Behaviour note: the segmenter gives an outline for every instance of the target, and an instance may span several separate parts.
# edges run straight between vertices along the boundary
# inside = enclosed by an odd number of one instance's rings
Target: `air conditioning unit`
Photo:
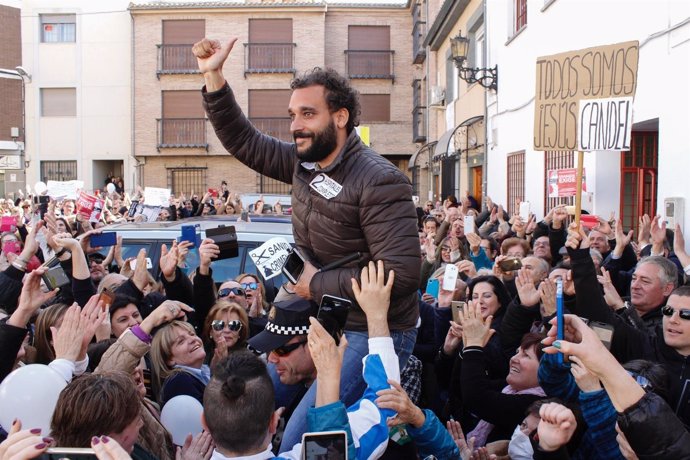
[[[430,102],[429,107],[443,107],[445,104],[445,88],[438,86],[431,86]]]

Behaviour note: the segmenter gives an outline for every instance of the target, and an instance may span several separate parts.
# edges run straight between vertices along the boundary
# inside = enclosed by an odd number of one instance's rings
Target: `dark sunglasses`
[[[275,353],[278,356],[283,357],[288,355],[295,350],[301,346],[307,343],[307,339],[303,341],[298,342],[288,345],[284,345],[280,347],[276,348],[271,352]]]
[[[238,332],[242,329],[242,325],[241,321],[237,320],[232,320],[227,322],[227,326],[230,331]],[[211,324],[212,329],[217,332],[221,332],[225,328],[226,322],[222,320],[213,320]]]
[[[250,282],[252,283],[241,283],[242,288],[246,289],[245,290],[249,289],[252,290],[256,290],[258,287],[258,283],[254,282]]]
[[[680,318],[684,320],[690,320],[690,309],[679,309],[677,310],[670,306],[664,306],[661,310],[662,314],[669,317],[673,316],[674,312],[678,310],[679,316]]]
[[[229,296],[232,292],[234,295],[245,296],[246,296],[245,290],[241,288],[235,287],[231,287],[233,288],[224,288],[219,290],[218,292],[218,296],[219,298],[223,298]]]

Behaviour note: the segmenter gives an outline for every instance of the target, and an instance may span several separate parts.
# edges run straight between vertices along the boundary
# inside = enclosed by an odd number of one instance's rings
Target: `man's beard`
[[[311,145],[305,150],[301,152],[297,149],[297,156],[301,161],[308,162],[318,162],[323,160],[329,156],[337,146],[337,135],[335,123],[331,120],[329,124],[323,131],[310,133],[303,131],[298,131],[293,134],[293,139],[304,138],[311,138]]]

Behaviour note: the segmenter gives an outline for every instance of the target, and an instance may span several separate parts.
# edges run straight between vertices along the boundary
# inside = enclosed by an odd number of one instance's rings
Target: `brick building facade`
[[[217,139],[202,109],[200,89],[204,82],[191,53],[191,45],[205,36],[222,40],[235,36],[239,38],[225,65],[224,73],[246,115],[263,131],[291,142],[287,106],[290,95],[289,84],[295,74],[316,67],[330,67],[350,77],[353,85],[360,92],[363,111],[360,124],[369,130],[371,146],[407,173],[407,162],[414,151],[411,120],[412,94],[411,17],[404,5],[337,5],[306,1],[301,3],[281,2],[213,3],[213,7],[191,3],[181,5],[153,3],[132,3],[129,9],[133,18],[134,154],[138,161],[138,182],[151,186],[170,187],[176,193],[203,192],[204,187],[217,187],[222,180],[227,180],[232,191],[243,193],[289,193],[289,186],[258,175],[227,154]]]

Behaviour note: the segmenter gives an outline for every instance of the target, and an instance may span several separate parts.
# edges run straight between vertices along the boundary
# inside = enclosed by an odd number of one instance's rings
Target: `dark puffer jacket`
[[[416,213],[411,197],[412,191],[410,183],[404,174],[387,160],[363,144],[354,131],[348,136],[344,147],[332,164],[321,170],[309,169],[309,164],[298,161],[295,145],[267,136],[256,130],[242,113],[228,84],[223,88],[211,93],[203,92],[204,106],[217,135],[224,147],[240,161],[259,173],[293,185],[292,199],[294,239],[299,249],[315,266],[319,267],[356,252],[364,254],[362,260],[343,268],[315,274],[310,285],[311,296],[318,302],[325,293],[354,300],[350,278],[359,279],[360,267],[372,259],[385,261],[386,269],[396,271],[389,314],[389,327],[393,330],[409,329],[415,326],[418,316],[418,300],[416,292],[419,284],[421,258]],[[324,174],[342,186],[342,190],[333,198],[327,199],[309,185],[319,174]],[[349,315],[346,329],[351,330],[366,330],[366,317],[356,304]]]

